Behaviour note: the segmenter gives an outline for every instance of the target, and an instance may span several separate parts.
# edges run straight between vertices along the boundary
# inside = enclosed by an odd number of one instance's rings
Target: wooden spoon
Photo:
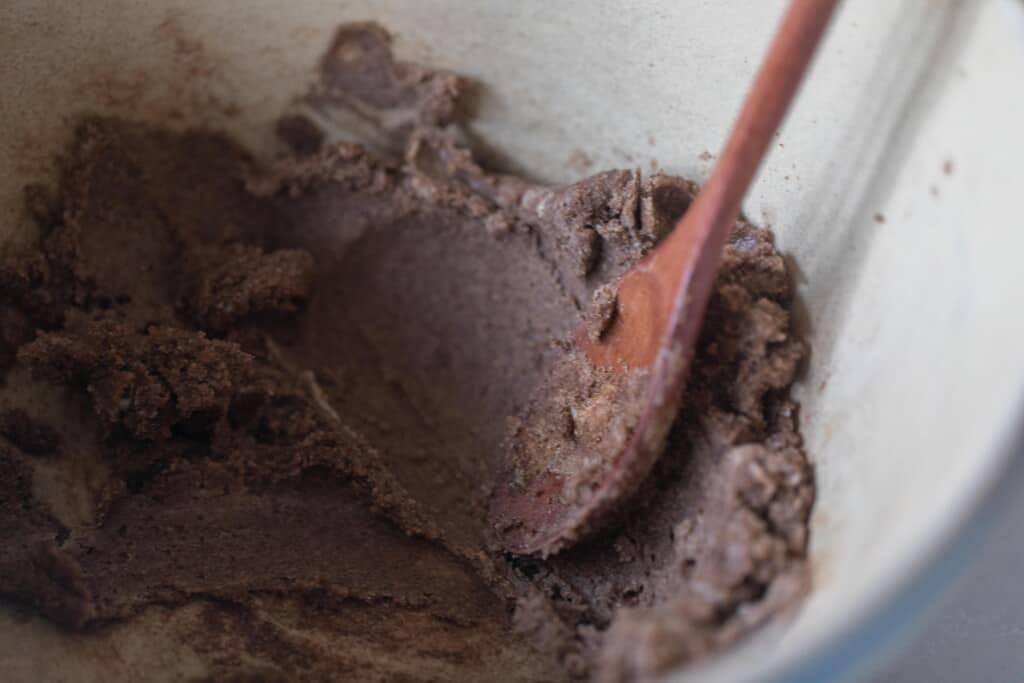
[[[590,495],[580,497],[566,492],[567,478],[550,468],[534,468],[532,475],[508,469],[500,475],[491,503],[490,518],[503,548],[512,553],[550,555],[599,528],[640,485],[656,462],[680,405],[683,389],[721,257],[744,196],[800,84],[839,0],[792,0],[713,173],[670,235],[620,279],[617,315],[611,329],[598,341],[581,329],[575,343],[593,365],[621,372],[645,368],[650,370],[637,423],[622,449],[602,456]]]

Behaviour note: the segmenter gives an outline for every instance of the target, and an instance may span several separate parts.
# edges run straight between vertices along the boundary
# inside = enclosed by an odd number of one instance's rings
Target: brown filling
[[[84,119],[65,155],[56,192],[31,187],[26,193],[41,234],[33,247],[7,255],[0,265],[0,531],[0,593],[89,638],[103,639],[111,625],[139,622],[153,609],[169,609],[164,621],[218,681],[228,676],[318,680],[558,680],[581,675],[609,681],[641,678],[722,648],[797,599],[806,589],[807,520],[815,491],[788,392],[804,347],[790,332],[786,269],[767,232],[738,223],[725,256],[682,409],[664,456],[643,488],[602,535],[547,560],[506,556],[490,545],[486,503],[510,433],[532,409],[569,410],[573,397],[535,394],[573,330],[586,321],[598,335],[614,313],[614,292],[603,288],[657,242],[690,201],[693,185],[667,176],[611,171],[555,189],[482,171],[448,131],[460,82],[449,74],[394,61],[380,28],[345,26],[321,66],[322,82],[310,102],[325,110],[408,110],[402,122],[380,132],[376,153],[354,144],[322,144],[320,131],[303,119],[284,119],[278,129],[296,148],[295,156],[272,164],[252,159],[224,134],[200,130],[181,133],[116,119]],[[615,414],[595,400],[573,413],[568,438],[593,438]]]

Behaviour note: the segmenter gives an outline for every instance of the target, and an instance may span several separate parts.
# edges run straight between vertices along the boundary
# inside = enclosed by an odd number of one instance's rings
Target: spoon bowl
[[[594,448],[590,443],[550,453],[547,439],[524,439],[521,435],[550,433],[550,422],[564,419],[557,411],[535,410],[525,419],[532,422],[512,436],[508,461],[499,474],[489,515],[500,545],[508,552],[549,556],[600,529],[638,488],[656,462],[677,413],[721,255],[745,195],[791,103],[839,0],[792,0],[711,176],[667,238],[618,280],[615,314],[607,332],[596,339],[585,327],[574,336],[575,350],[565,362],[588,375],[587,364],[604,372],[597,383],[611,390],[590,390],[605,401],[612,395],[619,404],[612,409],[636,420]]]

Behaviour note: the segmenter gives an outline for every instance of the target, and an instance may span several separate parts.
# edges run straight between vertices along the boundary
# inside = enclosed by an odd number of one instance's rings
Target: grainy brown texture
[[[17,447],[26,453],[34,455],[47,455],[55,453],[59,448],[61,439],[59,433],[48,425],[29,415],[24,409],[16,407],[0,410],[0,434],[8,439]]]
[[[485,172],[439,127],[454,113],[458,78],[393,60],[381,29],[356,25],[342,30],[321,66],[324,76],[313,101],[409,108],[411,116],[377,140],[405,140],[405,153],[376,155],[355,144],[323,144],[307,130],[292,159],[260,165],[219,132],[170,130],[110,119],[86,119],[65,154],[56,191],[30,189],[26,205],[40,226],[39,242],[0,261],[0,371],[0,506],[0,593],[95,641],[154,618],[176,625],[181,647],[196,652],[211,680],[638,680],[723,648],[797,600],[806,588],[807,521],[814,490],[788,391],[804,347],[790,332],[788,276],[767,232],[738,224],[726,254],[682,409],[666,452],[643,489],[604,533],[547,561],[492,553],[485,512],[495,469],[506,460],[510,418],[537,409],[565,410],[568,438],[608,439],[622,416],[611,396],[536,394],[596,295],[599,322],[610,313],[606,285],[655,243],[688,204],[694,187],[678,179],[615,170],[557,189]]]
[[[186,308],[199,327],[214,333],[222,333],[248,317],[269,313],[294,313],[308,299],[313,278],[314,259],[308,252],[297,250],[280,250],[268,253],[257,247],[239,244],[231,244],[222,246],[195,248],[191,254],[188,277],[191,282],[186,295]]]
[[[225,413],[236,387],[247,369],[250,358],[235,344],[208,339],[204,334],[167,326],[151,326],[140,332],[124,322],[100,319],[79,322],[63,332],[45,333],[20,349],[18,359],[33,369],[35,375],[56,384],[82,389],[88,394],[100,421],[110,430],[121,427],[138,439],[163,440],[171,436],[172,428],[191,422],[194,427],[214,423]]]
[[[589,496],[604,474],[607,461],[625,448],[643,406],[643,391],[646,385],[647,372],[642,370],[616,371],[595,367],[578,350],[570,349],[550,366],[542,383],[535,388],[524,411],[512,418],[501,469],[509,473],[500,475],[515,486],[546,473],[554,475],[562,484],[562,496],[574,502]],[[495,526],[507,521],[492,515]]]

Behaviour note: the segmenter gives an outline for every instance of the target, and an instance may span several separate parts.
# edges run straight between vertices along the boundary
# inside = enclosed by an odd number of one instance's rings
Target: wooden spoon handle
[[[713,204],[717,229],[727,237],[729,228],[777,130],[780,126],[799,87],[839,0],[793,0],[783,19],[715,168],[699,194],[706,204]]]
[[[683,313],[677,320],[669,313],[670,327],[703,319],[704,306],[713,286],[721,256],[745,196],[797,92],[839,0],[793,0],[784,17],[713,172],[689,210],[666,241],[658,260],[675,258],[664,263],[666,271],[675,271],[678,278],[674,292],[687,291],[689,302],[674,302],[675,312]],[[678,287],[681,282],[692,269],[688,286]],[[698,253],[688,254],[695,246]]]
[[[613,326],[604,342],[583,344],[591,361],[600,366],[651,367],[667,340],[681,348],[683,355],[690,355],[724,248],[745,195],[793,99],[839,0],[793,0],[788,8],[714,170],[672,233],[648,257],[623,277],[619,291],[621,325]]]

